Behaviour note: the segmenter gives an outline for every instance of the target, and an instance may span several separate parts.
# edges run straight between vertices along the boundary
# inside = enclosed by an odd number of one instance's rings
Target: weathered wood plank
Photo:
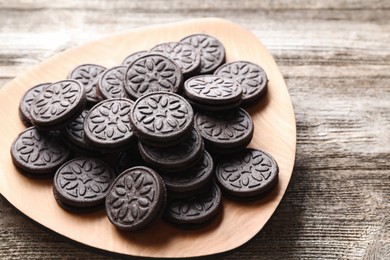
[[[242,25],[254,32],[274,55],[286,79],[294,106],[297,124],[297,157],[293,178],[287,193],[274,216],[258,236],[246,246],[221,258],[226,259],[296,259],[300,258],[383,259],[390,258],[390,179],[388,174],[390,167],[390,44],[390,2],[377,0],[367,1],[356,0],[328,1],[303,0],[299,1],[249,1],[192,1],[176,0],[168,2],[160,0],[148,1],[11,1],[1,0],[0,5],[0,85],[4,84],[23,71],[60,51],[109,33],[156,23],[175,21],[192,17],[216,16],[229,19]],[[1,198],[0,203],[0,259],[26,258],[37,259],[62,258],[104,258],[59,240],[44,232],[27,221]]]

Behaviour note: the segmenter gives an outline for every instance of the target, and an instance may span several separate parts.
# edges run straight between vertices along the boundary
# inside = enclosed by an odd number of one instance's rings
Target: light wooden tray
[[[295,119],[292,104],[284,80],[273,58],[255,36],[244,28],[225,20],[217,19],[199,19],[176,23],[146,27],[110,36],[58,54],[20,75],[0,90],[0,116],[2,123],[0,130],[0,192],[11,204],[31,219],[58,234],[92,248],[126,255],[156,257],[190,257],[214,254],[231,250],[245,243],[257,234],[272,215],[282,198],[290,180],[295,159],[296,137]],[[250,146],[263,149],[273,155],[280,167],[279,183],[272,193],[262,200],[249,203],[238,203],[224,198],[222,215],[210,225],[201,229],[187,231],[174,228],[160,220],[148,229],[137,233],[120,232],[108,221],[103,210],[93,214],[79,215],[68,213],[60,208],[53,197],[51,181],[31,180],[18,173],[11,161],[10,148],[13,140],[24,128],[18,116],[18,103],[23,93],[32,86],[39,83],[56,81],[64,79],[72,68],[82,63],[97,63],[108,67],[120,64],[125,57],[133,52],[148,49],[159,43],[179,40],[185,36],[193,33],[206,33],[216,37],[225,45],[228,62],[236,60],[247,60],[258,64],[264,68],[269,77],[268,92],[262,102],[248,110],[252,117],[255,125],[255,134]]]

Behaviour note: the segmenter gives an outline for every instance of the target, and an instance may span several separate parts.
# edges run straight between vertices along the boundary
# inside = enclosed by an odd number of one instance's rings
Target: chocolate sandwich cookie
[[[69,79],[73,79],[79,81],[85,89],[88,103],[92,104],[98,103],[101,99],[97,94],[97,90],[96,90],[98,82],[102,73],[107,69],[101,65],[91,64],[82,64],[71,71],[68,77]]]
[[[212,73],[220,66],[225,62],[225,49],[221,42],[214,37],[206,34],[194,34],[184,38],[179,42],[187,43],[191,45],[200,53],[201,65],[200,74],[208,74]]]
[[[67,125],[65,127],[62,131],[64,138],[65,136],[64,142],[68,145],[70,149],[74,150],[74,151],[82,154],[97,155],[101,154],[97,147],[94,146],[90,143],[86,141],[84,134],[84,123],[87,113],[88,115],[89,110],[85,109],[79,116]]]
[[[104,206],[104,202],[109,188],[115,177],[113,169],[102,161],[94,158],[76,158],[66,163],[59,168],[54,176],[53,191],[56,199],[60,206],[67,210],[78,212],[89,212],[95,210],[100,206]]]
[[[54,176],[55,172],[63,163],[67,161],[71,154],[70,150],[62,142],[60,132],[43,132],[38,130],[34,127],[29,127],[21,133],[18,136],[14,141],[11,147],[11,155],[14,165],[23,173],[34,178],[48,178]]]
[[[106,211],[109,221],[117,228],[122,230],[131,231],[139,230],[144,228],[157,218],[158,218],[164,209],[166,200],[166,190],[162,179],[155,171],[147,167],[138,166],[126,170],[116,178],[109,190],[106,200]]]
[[[164,218],[167,222],[179,227],[184,228],[199,228],[209,223],[216,218],[218,214],[221,210],[222,206],[221,192],[219,187],[214,183],[204,192],[188,198],[184,198],[180,199],[179,198],[171,199],[167,204],[166,208],[164,212]]]
[[[222,114],[210,113],[196,113],[194,121],[195,123],[195,127],[198,129],[205,141],[206,149],[213,154],[225,154],[237,152],[245,148],[250,142],[253,136],[254,130],[253,122],[249,114],[244,109],[238,108],[240,109],[230,110]]]
[[[184,94],[188,100],[192,103],[199,104],[208,107],[214,107],[214,109],[221,108],[222,111],[227,107],[232,108],[232,104],[237,107],[241,102],[242,98],[242,88],[236,83],[232,80],[211,75],[201,75],[190,78],[186,81],[184,85]]]
[[[119,98],[129,98],[124,88],[124,75],[127,68],[126,66],[117,66],[108,69],[102,74],[98,83],[97,90],[99,95],[102,99]]]
[[[178,198],[189,197],[195,195],[200,192],[205,190],[209,185],[213,179],[214,167],[213,159],[208,152],[204,151],[201,161],[199,162],[193,167],[185,171],[176,173],[167,173],[159,172],[164,181],[170,198]]]
[[[241,152],[241,153],[222,158],[216,166],[216,177],[219,185],[224,192],[234,198],[243,199],[255,199],[269,191],[277,184],[279,171],[277,162],[272,157],[272,156],[261,150],[248,148]]]
[[[178,42],[167,42],[169,43],[164,43],[157,45],[150,50],[151,53],[157,53],[165,56],[169,58],[176,63],[180,67],[183,74],[184,78],[188,78],[192,76],[197,74],[200,70],[201,66],[200,58],[200,54],[190,44]]]
[[[32,103],[30,112],[33,125],[42,130],[56,130],[62,128],[77,117],[84,109],[86,102],[86,94],[85,90],[80,83],[74,80],[64,80],[54,83],[53,83],[43,89],[35,98]]]
[[[183,75],[179,66],[170,59],[159,54],[147,54],[135,60],[130,64],[125,74],[125,90],[131,98],[136,99],[148,93],[162,91],[177,93],[182,86],[183,80]]]
[[[146,163],[151,166],[166,172],[178,172],[183,171],[192,167],[198,163],[201,160],[204,147],[203,140],[201,136],[198,131],[193,127],[191,133],[179,144],[174,146],[166,147],[158,147],[146,145],[139,141],[139,150],[141,155]]]
[[[133,53],[128,56],[123,60],[122,65],[128,66],[130,64],[135,60],[149,53],[147,52],[149,51],[139,51],[134,53]]]
[[[51,84],[52,83],[42,83],[44,84],[39,84],[29,89],[23,96],[20,101],[19,106],[19,116],[21,120],[26,126],[30,126],[32,125],[30,112],[31,106],[32,103],[34,99],[43,89]]]
[[[93,145],[102,149],[112,149],[115,151],[126,149],[128,145],[130,145],[134,139],[134,135],[129,122],[129,116],[133,103],[131,100],[127,99],[115,98],[117,99],[109,99],[102,101],[93,107],[86,116],[84,123],[84,132],[86,140]]]
[[[157,143],[161,146],[171,146],[178,143],[180,141],[190,132],[193,125],[193,111],[191,105],[182,97],[176,94],[167,92],[156,92],[154,93],[150,93],[140,98],[135,102],[130,114],[130,122],[133,130],[140,140],[149,143]]]
[[[265,72],[259,65],[246,61],[237,61],[229,63],[223,65],[215,71],[214,75],[233,80],[242,87],[243,91],[242,104],[245,105],[249,105],[258,99],[263,96],[267,89],[267,84],[268,80]]]

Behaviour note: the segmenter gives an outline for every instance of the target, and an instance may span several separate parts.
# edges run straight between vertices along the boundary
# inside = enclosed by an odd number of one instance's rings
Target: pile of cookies
[[[217,216],[222,206],[222,194],[236,200],[251,200],[261,198],[276,185],[278,178],[278,166],[272,156],[261,150],[246,148],[253,138],[254,126],[251,118],[244,108],[260,101],[267,88],[267,75],[259,65],[245,61],[225,62],[225,48],[219,40],[207,34],[195,34],[184,38],[178,42],[162,43],[147,51],[136,52],[125,58],[121,65],[109,68],[93,64],[84,64],[73,69],[65,80],[37,85],[28,90],[20,101],[19,114],[22,121],[28,127],[12,142],[11,153],[13,162],[20,172],[32,178],[53,178],[53,194],[59,206],[66,210],[77,213],[90,212],[105,207],[108,218],[117,228],[129,231],[140,230],[161,216],[168,222],[178,227],[195,228],[207,224]]]

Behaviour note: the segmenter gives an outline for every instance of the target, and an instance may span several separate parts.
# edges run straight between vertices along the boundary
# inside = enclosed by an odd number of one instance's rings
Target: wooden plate
[[[110,36],[58,54],[22,74],[1,89],[0,94],[0,116],[2,123],[0,130],[0,193],[16,208],[33,220],[60,235],[93,248],[126,255],[156,257],[191,257],[221,253],[235,248],[245,243],[259,232],[274,212],[286,190],[290,180],[295,159],[296,137],[296,129],[293,108],[284,80],[273,58],[255,36],[244,28],[225,20],[217,19],[199,19],[189,21],[142,28]],[[83,63],[97,63],[108,67],[117,65],[129,54],[133,52],[148,49],[159,43],[170,41],[177,41],[187,35],[200,32],[209,34],[218,38],[226,48],[228,62],[236,60],[247,60],[258,64],[264,68],[269,78],[269,90],[265,98],[257,105],[248,109],[254,121],[255,127],[254,138],[249,146],[263,149],[273,155],[279,164],[280,172],[279,185],[264,200],[248,203],[239,203],[224,199],[223,214],[210,225],[201,229],[188,231],[176,229],[159,220],[147,230],[135,234],[120,232],[114,228],[107,219],[103,210],[93,214],[79,215],[69,213],[61,209],[56,203],[52,193],[52,181],[31,180],[18,173],[12,163],[10,155],[10,147],[17,134],[25,128],[18,117],[18,103],[23,93],[32,86],[39,83],[56,81],[64,79],[72,68]]]

